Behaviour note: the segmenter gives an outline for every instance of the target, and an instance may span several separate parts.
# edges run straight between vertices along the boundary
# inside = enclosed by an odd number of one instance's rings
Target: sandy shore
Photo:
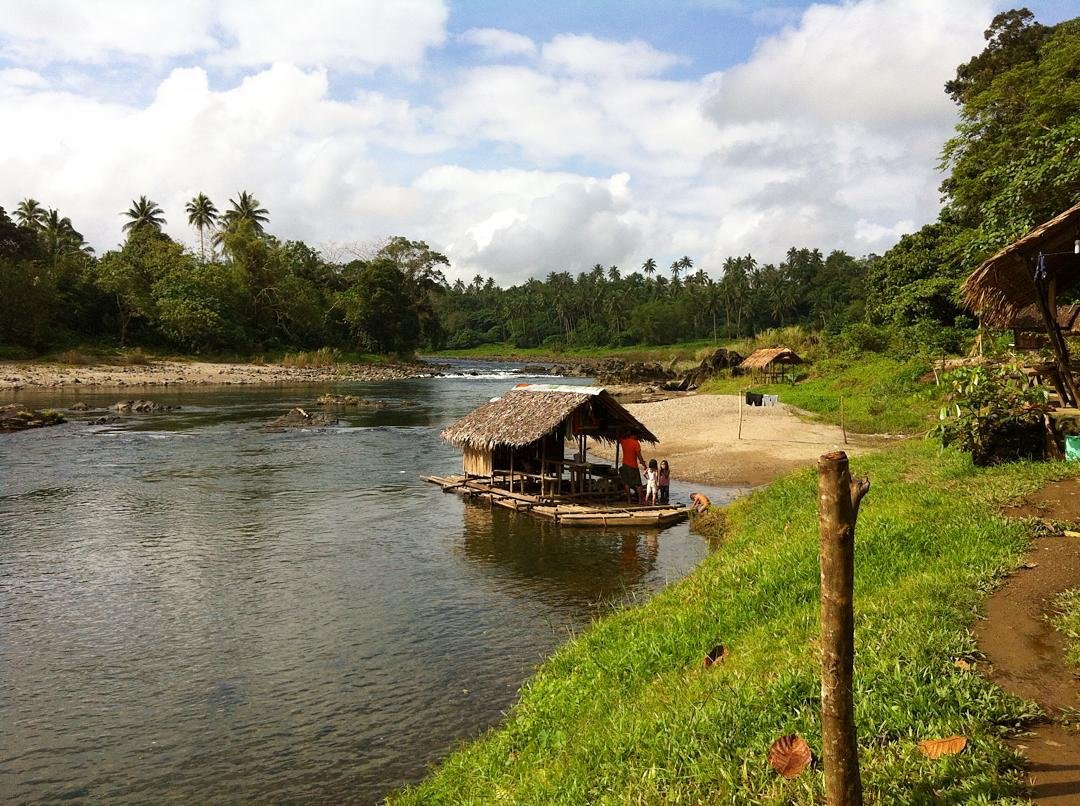
[[[288,367],[277,364],[254,364],[165,361],[156,361],[141,365],[100,365],[74,366],[42,363],[0,362],[0,391],[69,387],[96,388],[153,387],[176,385],[218,385],[299,384],[350,381],[375,381],[401,379],[431,372],[431,368],[420,365],[394,364],[342,364],[324,367]]]
[[[658,446],[643,445],[645,459],[668,459],[674,478],[719,486],[764,484],[787,472],[816,463],[819,455],[840,448],[852,455],[883,445],[886,439],[879,436],[849,434],[847,445],[839,427],[801,419],[791,407],[743,407],[742,439],[739,438],[739,397],[732,395],[694,395],[655,402],[627,405],[628,409],[659,438]]]

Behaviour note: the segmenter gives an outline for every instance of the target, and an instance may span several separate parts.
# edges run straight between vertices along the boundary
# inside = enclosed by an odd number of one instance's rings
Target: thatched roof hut
[[[780,369],[788,365],[796,365],[804,363],[803,359],[790,349],[785,347],[757,349],[739,364],[739,368],[744,371],[757,372]]]
[[[498,447],[521,448],[556,434],[562,434],[566,423],[576,436],[581,434],[609,442],[631,435],[642,441],[656,443],[658,439],[603,388],[565,385],[532,384],[517,387],[484,404],[443,431],[441,437],[459,448],[477,450],[492,450]]]
[[[1056,291],[1061,291],[1080,283],[1080,264],[1073,250],[1074,242],[1080,235],[1080,203],[1038,226],[979,265],[962,285],[962,292],[965,303],[980,315],[987,325],[1007,328],[1022,310],[1038,301],[1038,295],[1034,279],[1034,263],[1039,253],[1046,255],[1046,269],[1051,278],[1056,280]]]
[[[1045,333],[1045,324],[1036,304],[1031,304],[1018,312],[1012,321],[1011,328],[1015,333]],[[1080,334],[1080,304],[1057,306],[1056,315],[1057,327],[1064,333]]]

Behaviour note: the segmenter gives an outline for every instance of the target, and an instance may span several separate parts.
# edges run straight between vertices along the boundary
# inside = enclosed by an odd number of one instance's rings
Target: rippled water
[[[102,427],[79,422],[0,438],[0,800],[22,802],[291,801],[374,802],[392,788],[415,779],[456,744],[497,723],[524,678],[565,637],[612,603],[631,601],[685,574],[709,549],[682,524],[662,532],[568,530],[459,499],[419,480],[421,472],[453,472],[460,457],[437,437],[442,427],[509,386],[508,378],[464,376],[338,386],[336,390],[413,404],[345,415],[339,428],[268,434],[261,425],[296,404],[309,404],[324,388],[175,388],[146,394],[183,408]],[[77,398],[35,393],[30,402],[68,406]],[[120,397],[115,393],[78,395],[92,405],[107,405]],[[735,492],[710,490],[714,500]]]

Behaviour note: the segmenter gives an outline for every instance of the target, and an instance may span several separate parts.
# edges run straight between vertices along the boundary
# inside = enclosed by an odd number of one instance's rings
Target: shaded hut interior
[[[603,389],[594,387],[529,384],[517,387],[481,406],[443,431],[442,437],[463,451],[462,469],[466,479],[483,479],[489,484],[514,494],[531,495],[547,500],[564,499],[614,499],[626,496],[618,477],[618,451],[613,464],[589,461],[588,440],[617,444],[623,437],[632,436],[642,442],[657,443],[656,437]]]

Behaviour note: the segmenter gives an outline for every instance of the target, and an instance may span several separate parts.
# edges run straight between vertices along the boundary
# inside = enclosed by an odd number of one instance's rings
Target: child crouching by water
[[[660,504],[668,504],[670,501],[670,470],[667,460],[662,460],[659,465],[658,483],[659,501]]]
[[[646,505],[655,505],[658,498],[658,489],[659,473],[657,460],[653,459],[648,462],[648,467],[645,473],[646,493]]]

